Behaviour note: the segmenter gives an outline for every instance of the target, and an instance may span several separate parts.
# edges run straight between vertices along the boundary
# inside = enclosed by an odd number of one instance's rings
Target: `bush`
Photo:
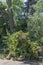
[[[29,34],[30,32],[30,36],[31,40],[36,41],[38,41],[42,36],[43,38],[43,26],[42,21],[43,23],[43,17],[41,16],[40,15],[40,14],[35,13],[33,16],[29,16],[29,18],[27,22],[29,23],[27,23]]]
[[[28,58],[26,59],[30,58],[29,59],[33,58],[33,59],[37,57],[38,57],[38,53],[37,49],[38,43],[31,42],[29,38],[29,33],[27,33],[29,32],[25,33],[21,31],[14,33],[9,37],[11,38],[8,38],[8,43],[7,41],[9,51],[14,57],[18,57],[22,56],[24,58]]]
[[[39,43],[36,42],[32,42],[31,44],[32,54],[31,52],[32,56],[31,55],[32,58],[30,59],[37,59],[38,57],[38,51]]]

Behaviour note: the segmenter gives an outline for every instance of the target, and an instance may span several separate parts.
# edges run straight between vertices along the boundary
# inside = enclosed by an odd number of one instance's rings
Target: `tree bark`
[[[9,23],[10,31],[13,32],[14,30],[14,22],[12,12],[11,5],[12,7],[12,0],[6,0],[6,2],[8,6],[7,12],[8,12],[9,19]]]

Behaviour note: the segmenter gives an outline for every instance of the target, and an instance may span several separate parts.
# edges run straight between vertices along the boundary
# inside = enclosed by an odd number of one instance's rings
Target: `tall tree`
[[[43,0],[38,0],[36,4],[34,6],[35,10],[36,10],[34,14],[30,16],[28,20],[28,24],[26,25],[28,25],[28,29],[30,33],[30,36],[32,40],[37,40],[42,37],[43,37]]]
[[[32,5],[37,3],[37,0],[28,0],[25,2],[27,14],[28,13],[32,15],[35,11],[33,7],[32,6]]]
[[[12,4],[12,0],[6,0],[8,7],[7,12],[8,10],[9,21],[10,31],[13,32],[14,30],[14,22],[12,12],[12,7],[11,9]]]

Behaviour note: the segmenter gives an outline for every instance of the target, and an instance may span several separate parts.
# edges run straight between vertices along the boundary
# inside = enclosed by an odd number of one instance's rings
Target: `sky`
[[[25,3],[27,0],[24,0]]]
[[[0,0],[0,1],[5,2],[7,1],[5,0]]]
[[[23,0],[25,2],[28,0]]]

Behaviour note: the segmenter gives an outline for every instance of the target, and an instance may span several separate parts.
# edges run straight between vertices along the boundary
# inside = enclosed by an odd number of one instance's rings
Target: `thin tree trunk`
[[[11,5],[12,7],[12,1],[10,0],[6,0],[7,6],[8,4],[8,10],[7,8],[9,19],[9,23],[10,31],[13,32],[14,30],[14,22],[12,12]]]

